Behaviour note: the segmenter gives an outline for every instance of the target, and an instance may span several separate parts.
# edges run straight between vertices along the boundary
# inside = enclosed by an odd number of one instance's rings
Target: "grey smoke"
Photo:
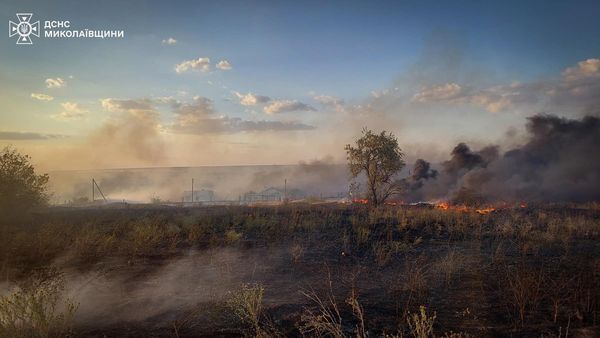
[[[588,116],[578,119],[568,119],[550,115],[540,114],[528,118],[527,126],[528,138],[523,145],[510,150],[500,156],[498,146],[490,146],[474,152],[464,143],[458,144],[451,153],[451,158],[442,164],[443,171],[437,179],[425,182],[419,192],[410,194],[410,198],[430,199],[455,198],[468,192],[485,200],[498,201],[498,200],[511,201],[525,200],[532,201],[591,201],[600,199],[600,158],[596,156],[600,142],[600,123],[598,117]]]

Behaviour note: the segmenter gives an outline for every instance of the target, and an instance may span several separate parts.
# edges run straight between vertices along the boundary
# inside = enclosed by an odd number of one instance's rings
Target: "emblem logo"
[[[39,38],[40,30],[40,22],[38,21],[32,23],[31,19],[33,15],[32,13],[17,13],[16,15],[19,21],[18,23],[12,22],[14,21],[9,21],[9,38],[18,35],[16,43],[18,45],[29,45],[34,44],[30,36],[32,35]]]

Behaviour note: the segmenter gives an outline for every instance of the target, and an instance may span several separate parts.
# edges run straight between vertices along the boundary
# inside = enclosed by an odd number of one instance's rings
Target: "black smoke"
[[[477,151],[472,151],[467,144],[461,143],[454,148],[448,161],[441,163],[442,172],[434,179],[419,180],[422,184],[410,188],[419,188],[415,191],[407,191],[408,199],[448,199],[456,202],[487,201],[536,201],[545,202],[572,201],[576,202],[600,200],[600,159],[598,148],[600,144],[600,120],[593,116],[587,116],[579,120],[562,118],[552,115],[541,114],[528,118],[527,126],[528,138],[522,146],[510,150],[501,155],[498,146],[490,146]],[[415,165],[420,173],[424,164]]]
[[[411,177],[413,181],[419,181],[437,177],[438,171],[431,168],[430,163],[422,159],[417,159],[412,169],[412,175]]]
[[[459,143],[453,150],[451,153],[451,159],[442,164],[445,173],[449,175],[458,175],[478,167],[486,167],[491,162],[498,158],[498,146],[491,146],[484,148],[480,151],[474,152],[464,143]]]

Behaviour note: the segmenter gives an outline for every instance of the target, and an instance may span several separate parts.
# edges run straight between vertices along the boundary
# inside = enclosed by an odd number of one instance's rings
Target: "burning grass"
[[[73,332],[77,335],[143,335],[213,336],[260,335],[298,336],[303,333],[348,336],[419,335],[474,336],[513,335],[555,335],[568,329],[570,334],[597,329],[600,304],[600,209],[592,205],[497,205],[470,207],[441,203],[437,205],[408,205],[400,204],[371,209],[362,205],[298,205],[271,207],[166,208],[158,206],[116,209],[52,209],[38,214],[24,224],[5,225],[1,239],[0,275],[7,290],[30,279],[31,272],[52,267],[69,272],[69,276],[101,274],[106,277],[98,282],[101,289],[114,284],[115,301],[105,304],[116,319],[109,323],[88,319],[101,317],[100,306],[86,306],[96,289],[87,289],[87,296],[77,300],[83,313],[75,315]],[[147,315],[132,320],[125,312],[132,307],[156,308]],[[213,290],[202,297],[199,290]]]

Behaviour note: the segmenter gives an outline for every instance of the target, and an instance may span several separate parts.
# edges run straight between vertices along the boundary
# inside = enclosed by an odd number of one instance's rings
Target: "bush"
[[[412,335],[417,338],[422,338],[433,337],[433,325],[435,321],[436,317],[436,313],[434,312],[433,316],[429,316],[426,311],[425,307],[421,305],[419,309],[419,313],[413,314],[408,320],[408,324]]]
[[[62,304],[60,300],[64,289],[64,278],[54,270],[36,276],[10,294],[0,298],[0,337],[60,337],[67,336],[70,332],[72,321],[78,305],[67,299]]]
[[[251,326],[254,334],[254,336],[264,336],[261,326],[261,319],[263,308],[262,302],[264,293],[264,286],[257,284],[243,284],[240,290],[232,293],[228,302],[228,305],[236,316],[244,323]]]
[[[0,153],[0,219],[9,220],[13,220],[17,218],[34,207],[45,205],[48,199],[46,188],[49,178],[48,174],[36,175],[34,168],[30,163],[30,156],[19,154],[16,150],[6,146]]]

